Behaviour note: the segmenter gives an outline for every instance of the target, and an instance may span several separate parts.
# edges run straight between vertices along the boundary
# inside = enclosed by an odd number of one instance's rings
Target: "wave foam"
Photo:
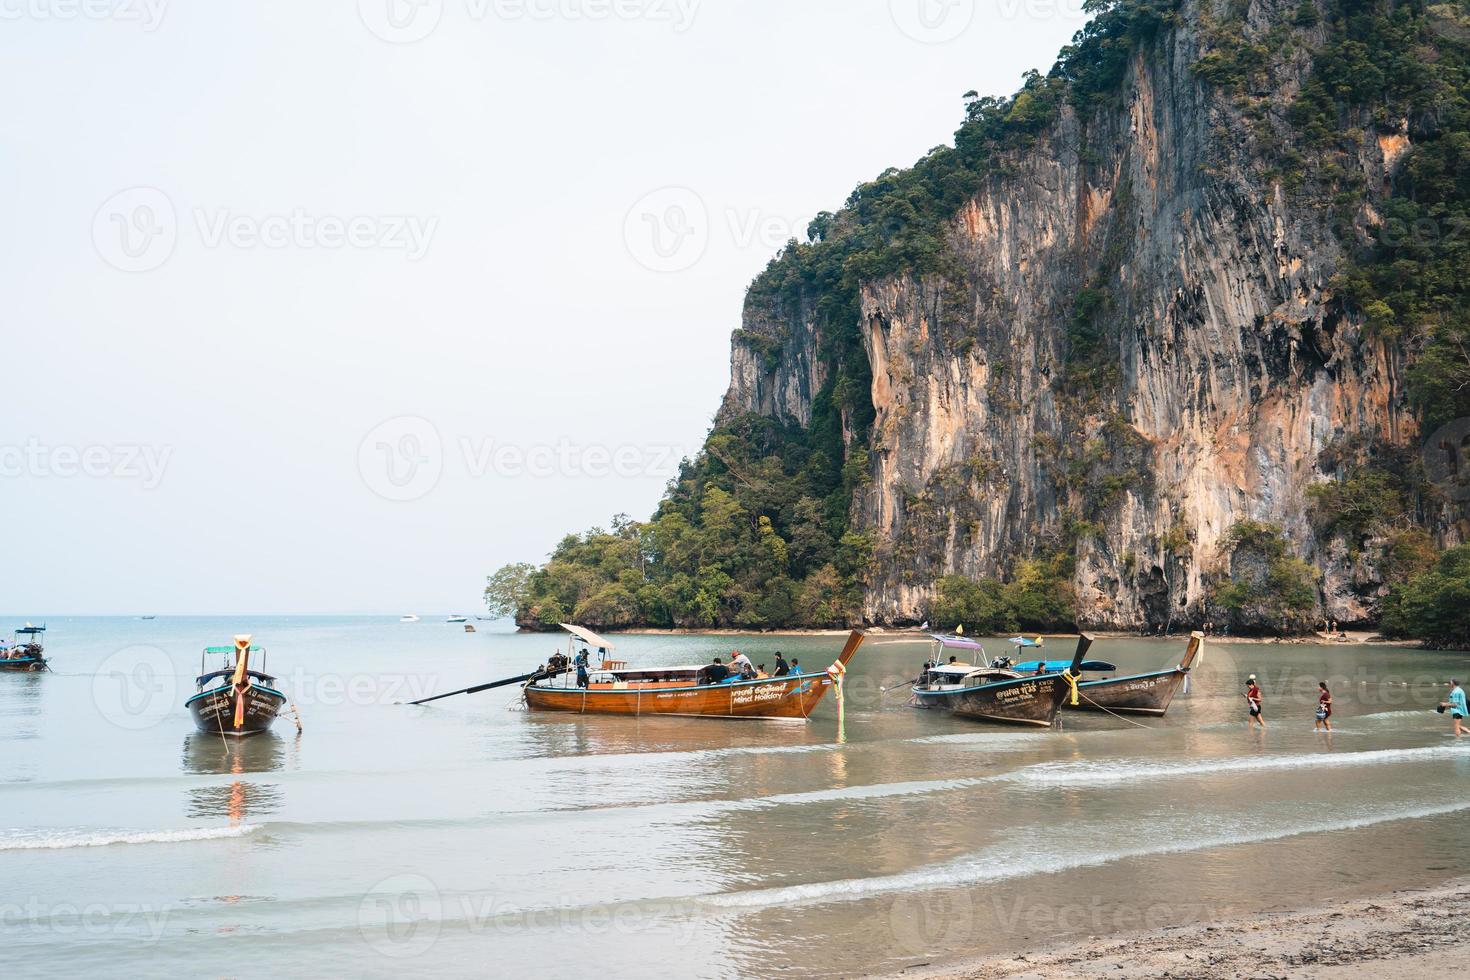
[[[259,829],[259,825],[241,825],[236,827],[146,831],[102,830],[87,831],[81,830],[15,831],[3,832],[6,836],[0,836],[0,851],[23,850],[55,850],[90,847],[100,847],[124,844],[161,844],[239,838],[253,833]]]

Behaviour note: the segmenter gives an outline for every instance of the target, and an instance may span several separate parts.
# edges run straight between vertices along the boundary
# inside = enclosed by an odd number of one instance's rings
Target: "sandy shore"
[[[1082,978],[1399,978],[1461,975],[1470,963],[1470,878],[1445,885],[1346,902],[1306,911],[1271,913],[1208,925],[1196,925],[1149,933],[1127,934],[1031,953],[909,968],[901,976],[960,980]]]

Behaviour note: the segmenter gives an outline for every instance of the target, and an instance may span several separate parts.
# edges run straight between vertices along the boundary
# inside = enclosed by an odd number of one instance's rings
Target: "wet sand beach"
[[[1465,913],[1470,899],[1470,878],[1444,885],[1331,904],[1304,911],[1264,913],[1239,919],[1122,936],[1035,952],[906,970],[901,976],[954,980],[1033,980],[1071,977],[1152,978],[1403,978],[1461,974],[1465,969],[1470,922]]]

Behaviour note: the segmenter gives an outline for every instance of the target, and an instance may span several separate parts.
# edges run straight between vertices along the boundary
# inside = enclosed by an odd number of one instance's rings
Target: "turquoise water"
[[[902,682],[925,657],[925,644],[874,635],[853,661],[843,736],[830,695],[809,724],[544,716],[514,710],[514,687],[415,708],[398,702],[525,671],[545,660],[557,641],[481,622],[475,635],[430,616],[410,626],[390,618],[50,619],[54,674],[0,676],[0,969],[6,976],[287,975],[508,974],[627,977],[848,975],[1147,926],[1158,927],[1450,878],[1470,870],[1463,841],[1470,824],[1470,752],[1432,709],[1451,673],[1469,674],[1467,657],[1390,648],[1209,644],[1192,688],[1161,722],[1069,714],[1053,733],[990,727],[905,708]],[[184,709],[203,645],[227,643],[235,632],[252,632],[303,721],[235,746],[196,734]],[[760,662],[780,648],[813,669],[831,662],[842,637],[617,637],[619,656],[649,666],[700,662],[738,647]],[[1134,670],[1166,667],[1182,653],[1183,641],[1099,640],[1091,654]],[[1263,678],[1269,729],[1246,730],[1240,688],[1251,671]],[[1316,682],[1326,676],[1335,690],[1337,732],[1312,733]]]

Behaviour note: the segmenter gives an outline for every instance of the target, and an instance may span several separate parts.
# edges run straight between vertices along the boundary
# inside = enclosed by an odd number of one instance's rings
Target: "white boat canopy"
[[[614,644],[602,638],[596,634],[580,626],[569,624],[559,624],[561,628],[590,646],[611,650],[614,648]]]

